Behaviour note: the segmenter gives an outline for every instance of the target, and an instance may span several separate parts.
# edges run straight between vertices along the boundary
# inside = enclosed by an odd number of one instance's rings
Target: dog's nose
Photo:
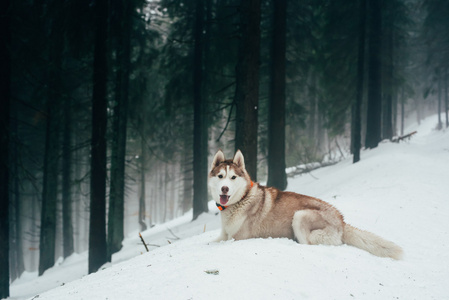
[[[229,188],[227,186],[223,186],[221,189],[224,194],[228,193],[229,192]]]

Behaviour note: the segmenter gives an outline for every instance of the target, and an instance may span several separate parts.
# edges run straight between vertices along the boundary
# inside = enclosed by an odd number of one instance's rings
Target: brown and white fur
[[[239,240],[252,238],[285,237],[295,240],[302,244],[315,244],[335,245],[348,244],[367,251],[377,256],[398,259],[402,257],[403,251],[399,246],[372,233],[358,229],[344,222],[342,214],[330,204],[315,198],[291,192],[284,192],[272,187],[266,187],[252,182],[245,168],[244,157],[239,149],[236,153],[233,160],[226,160],[223,153],[220,149],[214,157],[209,175],[209,185],[210,191],[216,203],[226,207],[221,213],[222,232],[215,242],[232,239]]]

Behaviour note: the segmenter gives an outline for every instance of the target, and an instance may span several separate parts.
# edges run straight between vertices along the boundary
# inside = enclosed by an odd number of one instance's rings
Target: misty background
[[[403,131],[406,120],[420,121],[430,114],[439,113],[438,130],[448,128],[449,2],[441,0],[306,0],[302,1],[284,0],[116,0],[8,0],[1,3],[0,79],[1,142],[0,235],[0,297],[8,297],[8,284],[26,271],[44,273],[60,257],[66,258],[75,252],[89,251],[89,272],[94,272],[118,251],[125,236],[180,216],[193,208],[193,218],[208,210],[207,175],[211,158],[220,147],[230,159],[236,149],[241,149],[251,178],[285,190],[287,182],[286,168],[305,164],[326,165],[352,155],[358,162],[361,148],[375,148],[383,139],[394,140],[411,133]]]

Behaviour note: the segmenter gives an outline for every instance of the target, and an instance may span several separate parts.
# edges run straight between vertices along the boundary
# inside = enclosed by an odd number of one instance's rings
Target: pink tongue
[[[229,198],[229,196],[225,195],[220,195],[220,202],[223,206],[224,205],[228,202]]]

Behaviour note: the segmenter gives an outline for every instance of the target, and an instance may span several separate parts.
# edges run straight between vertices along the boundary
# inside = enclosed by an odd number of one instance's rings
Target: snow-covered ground
[[[353,165],[350,157],[334,166],[316,170],[312,173],[289,180],[288,190],[315,196],[331,203],[343,213],[347,222],[362,229],[369,230],[402,246],[406,255],[402,261],[376,257],[364,251],[348,246],[316,246],[302,245],[287,239],[256,239],[208,244],[219,234],[220,221],[215,206],[211,203],[211,211],[192,223],[190,214],[166,224],[154,227],[143,233],[146,243],[164,246],[151,248],[147,254],[136,234],[125,240],[123,249],[113,257],[113,263],[97,273],[82,277],[87,271],[87,253],[73,256],[49,270],[41,278],[34,274],[25,274],[11,285],[12,299],[32,298],[39,295],[38,299],[283,299],[449,299],[449,131],[434,131],[436,116],[424,120],[421,125],[408,128],[407,132],[418,130],[411,140],[397,144],[385,142],[375,149],[362,152],[362,161]]]

